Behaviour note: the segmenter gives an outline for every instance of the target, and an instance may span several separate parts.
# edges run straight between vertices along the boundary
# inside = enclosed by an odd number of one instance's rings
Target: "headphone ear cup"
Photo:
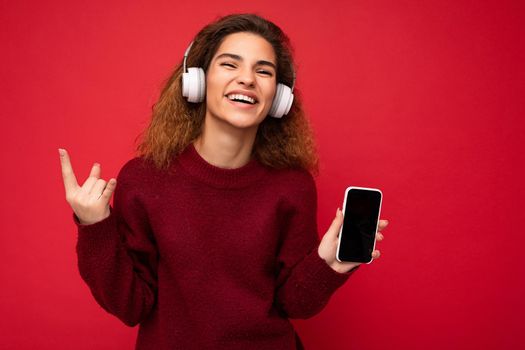
[[[268,114],[272,117],[276,118],[280,118],[288,113],[291,107],[294,97],[291,88],[283,84],[279,83],[276,89],[276,93],[273,100],[272,105]]]
[[[205,91],[205,76],[203,68],[189,67],[187,73],[183,73],[182,80],[182,93],[184,97],[186,97],[188,102],[197,103],[204,101]]]

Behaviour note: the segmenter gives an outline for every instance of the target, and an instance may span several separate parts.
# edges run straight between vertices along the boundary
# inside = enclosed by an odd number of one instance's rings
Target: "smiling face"
[[[217,118],[237,128],[255,128],[264,120],[270,109],[276,89],[276,59],[274,50],[271,44],[259,35],[246,32],[242,32],[229,35],[225,37],[211,61],[206,74],[206,118]]]

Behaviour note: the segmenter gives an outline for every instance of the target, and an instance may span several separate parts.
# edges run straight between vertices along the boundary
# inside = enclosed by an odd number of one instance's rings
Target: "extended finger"
[[[376,235],[376,241],[382,241],[384,237],[381,232],[377,232]]]
[[[71,195],[79,186],[72,168],[69,156],[65,149],[59,149],[60,160],[61,164],[61,170],[63,178],[65,190],[66,192],[66,196]]]

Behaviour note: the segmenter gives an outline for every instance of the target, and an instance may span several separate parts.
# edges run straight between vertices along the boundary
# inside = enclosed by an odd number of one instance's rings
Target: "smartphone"
[[[349,186],[346,190],[345,194],[343,208],[344,221],[339,234],[339,238],[336,256],[337,260],[341,262],[359,262],[369,264],[372,260],[372,253],[375,248],[375,238],[378,228],[382,198],[382,193],[379,189]]]

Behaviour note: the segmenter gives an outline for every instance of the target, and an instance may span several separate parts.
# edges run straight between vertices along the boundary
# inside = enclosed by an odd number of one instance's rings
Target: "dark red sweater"
[[[319,256],[317,250],[319,242],[316,218],[317,194],[314,180],[308,172],[301,170],[277,170],[264,167],[255,159],[238,169],[222,169],[207,163],[190,144],[180,156],[176,157],[169,171],[159,171],[142,158],[135,158],[127,162],[119,172],[110,216],[95,224],[81,225],[73,213],[78,230],[77,254],[80,273],[99,304],[129,326],[140,324],[136,349],[272,349],[293,349],[297,346],[293,327],[287,318],[307,318],[316,314],[324,307],[335,290],[343,284],[354,270],[346,274],[335,272]]]

